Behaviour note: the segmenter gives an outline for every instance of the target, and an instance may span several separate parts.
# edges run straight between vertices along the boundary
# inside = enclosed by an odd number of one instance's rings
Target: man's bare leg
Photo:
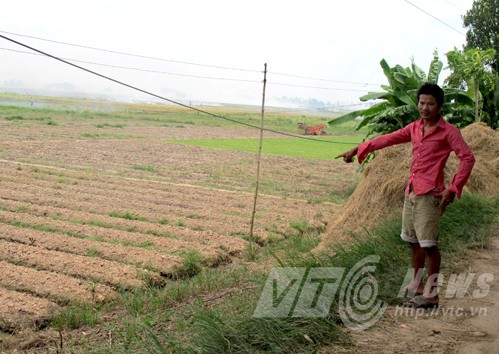
[[[415,294],[423,294],[424,290],[424,286],[422,280],[424,271],[425,261],[427,255],[425,249],[420,246],[419,243],[410,243],[411,249],[411,263],[413,270],[413,278],[411,283],[407,287],[407,292]]]
[[[441,255],[439,251],[438,246],[434,246],[425,248],[426,254],[428,261],[428,279],[423,296],[432,302],[438,302],[438,280],[440,269],[441,259]]]

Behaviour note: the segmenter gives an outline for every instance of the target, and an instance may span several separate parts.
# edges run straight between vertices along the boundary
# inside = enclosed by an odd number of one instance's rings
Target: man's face
[[[418,106],[418,110],[422,119],[429,120],[437,120],[439,116],[439,108],[435,96],[422,94],[419,97]]]

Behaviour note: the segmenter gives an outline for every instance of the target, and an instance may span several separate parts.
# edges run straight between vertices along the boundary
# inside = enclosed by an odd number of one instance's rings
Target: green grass
[[[85,255],[89,257],[101,257],[102,255],[102,251],[95,247],[88,248]]]
[[[23,116],[19,115],[12,115],[14,116],[9,116],[5,117],[5,119],[10,121],[19,120],[24,120],[25,118]]]
[[[7,94],[0,94],[0,111],[6,120],[20,121],[49,120],[44,124],[53,125],[56,121],[51,119],[56,118],[58,123],[62,119],[70,125],[76,123],[88,128],[93,127],[100,131],[82,131],[81,136],[87,138],[107,138],[116,139],[143,138],[133,134],[126,134],[112,133],[113,128],[123,129],[129,126],[181,127],[187,130],[192,127],[247,128],[241,125],[217,116],[221,116],[245,124],[259,126],[261,107],[241,106],[213,107],[197,107],[212,114],[202,113],[174,105],[153,104],[131,104],[98,100],[71,98],[43,97],[36,97],[34,107],[29,106],[30,97],[25,95]],[[276,109],[268,109],[265,118],[265,128],[282,132],[296,134],[301,133],[296,125],[300,122],[311,124],[329,121],[345,112],[332,113],[319,111],[303,113],[298,110],[285,112],[281,112]],[[328,129],[328,133],[336,136],[351,135],[356,125],[356,122],[348,122]],[[358,133],[362,137],[366,134],[366,128],[362,128]]]
[[[52,327],[53,327],[59,330],[68,329],[74,329],[79,328],[83,326],[94,327],[98,322],[98,311],[91,306],[87,304],[83,305],[75,305],[64,309],[57,315],[52,319]]]
[[[105,324],[106,331],[112,332],[113,342],[87,342],[84,352],[92,353],[125,352],[142,352],[171,353],[315,353],[325,345],[349,346],[349,337],[341,329],[342,323],[338,315],[338,301],[334,301],[329,315],[323,318],[254,318],[253,313],[268,274],[239,264],[200,271],[200,259],[198,254],[192,252],[183,254],[185,264],[183,270],[186,277],[176,280],[164,288],[149,287],[122,292],[120,298],[106,309],[72,308],[56,318],[51,325],[56,328],[76,328],[83,325],[91,327],[98,323],[100,317],[93,314],[120,313],[120,317]],[[322,255],[315,255],[309,252],[320,239],[321,230],[299,220],[292,223],[293,233],[264,247],[257,257],[257,262],[265,261],[267,257],[274,257],[282,267],[343,267],[348,270],[366,256],[377,255],[381,258],[371,273],[379,285],[378,299],[393,304],[399,303],[398,293],[407,269],[410,265],[410,252],[407,244],[400,239],[400,216],[396,215],[378,228],[353,235],[351,243],[334,246]],[[479,196],[466,194],[460,201],[452,204],[442,218],[440,247],[442,252],[444,273],[463,271],[470,250],[486,248],[490,245],[491,225],[498,222],[499,199],[492,200]]]
[[[190,250],[186,252],[183,252],[179,255],[184,261],[183,265],[177,270],[176,277],[178,278],[191,277],[201,272],[202,267],[201,266],[201,262],[202,258],[200,254],[195,250]]]
[[[363,140],[361,135],[354,136],[316,137],[316,141],[293,138],[268,138],[264,139],[262,152],[268,154],[275,154],[279,155],[321,159],[328,160],[332,159],[341,153],[350,149]],[[260,139],[220,139],[198,140],[194,139],[192,140],[168,140],[167,142],[229,150],[251,152],[257,153]]]
[[[101,124],[96,124],[95,127],[100,128],[123,128],[127,126],[124,124],[117,124],[103,123]]]
[[[57,122],[51,119],[49,119],[49,120],[45,122],[45,124],[51,126],[55,126],[60,125]]]
[[[89,138],[102,138],[123,139],[139,139],[143,138],[143,136],[135,134],[128,134],[108,133],[100,133],[88,132],[84,132],[80,134],[82,137]]]
[[[132,212],[128,211],[121,212],[117,211],[112,211],[107,214],[111,217],[122,218],[128,220],[135,220],[142,221],[146,221],[148,220],[144,217],[139,216]]]
[[[159,169],[152,165],[134,165],[133,168],[135,170],[151,172],[155,173],[159,173]]]

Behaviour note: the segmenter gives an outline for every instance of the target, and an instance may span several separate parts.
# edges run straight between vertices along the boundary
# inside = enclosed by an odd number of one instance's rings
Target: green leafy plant
[[[365,126],[369,126],[367,137],[376,134],[383,134],[392,132],[405,126],[419,117],[417,106],[417,91],[422,84],[426,82],[437,83],[444,64],[439,60],[436,50],[427,74],[412,61],[411,67],[404,68],[400,65],[391,68],[384,58],[380,63],[389,85],[382,85],[383,92],[371,92],[359,98],[362,102],[375,101],[372,106],[366,109],[351,112],[329,122],[330,127],[354,120],[358,117],[363,118],[356,128],[358,130]],[[445,98],[441,112],[446,119],[459,114],[473,106],[473,100],[462,91],[456,88],[444,88]]]
[[[455,48],[455,49],[446,53],[447,59],[452,73],[445,81],[454,87],[466,89],[469,96],[473,97],[475,104],[474,117],[477,122],[482,121],[482,117],[483,113],[480,112],[480,104],[483,99],[483,95],[495,90],[495,78],[490,66],[494,60],[495,54],[495,49],[490,49],[482,51],[475,48],[468,48],[461,52]]]

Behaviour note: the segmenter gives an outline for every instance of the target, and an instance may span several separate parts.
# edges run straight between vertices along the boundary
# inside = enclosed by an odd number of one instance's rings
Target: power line
[[[213,65],[198,63],[183,61],[167,59],[124,52],[104,49],[95,47],[82,45],[71,43],[59,41],[52,40],[44,38],[27,35],[19,34],[0,30],[1,33],[6,33],[12,35],[44,41],[59,44],[93,50],[110,53],[153,60],[168,62],[190,65],[214,68],[228,70],[240,71],[260,73],[262,72],[258,70],[243,69],[241,68],[228,67]]]
[[[456,9],[461,12],[462,12],[464,11],[453,3],[447,0],[445,0],[446,2]]]
[[[204,79],[228,81],[255,83],[260,83],[261,81],[256,80],[240,79],[220,77],[203,76],[197,75],[176,73],[163,71],[146,69],[134,67],[122,66],[99,63],[98,62],[86,61],[76,59],[59,57],[62,59],[69,61],[100,66],[120,69],[129,70],[159,74],[173,75],[176,76]],[[337,91],[358,92],[365,92],[365,90],[338,88],[312,86],[291,84],[276,82],[274,82],[267,80],[268,85],[284,86],[297,87],[311,89],[316,89]],[[45,56],[42,54],[0,47],[0,50],[2,50],[31,55]]]
[[[183,107],[192,110],[214,117],[252,128],[258,129],[262,129],[258,126],[209,112],[164,97],[126,83],[110,77],[91,70],[63,59],[27,45],[0,34],[0,38],[3,38],[11,42],[63,63],[113,82],[118,84],[143,93],[160,99]],[[356,143],[352,143],[323,140],[305,137],[289,133],[263,128],[263,130],[269,132],[281,135],[324,143],[336,144],[359,145]]]
[[[352,89],[332,88],[315,86],[299,85],[282,83],[270,82],[270,83],[274,85],[285,86],[299,87],[304,88],[319,89],[326,90],[343,91],[347,91],[366,92],[365,90]]]
[[[366,86],[369,85],[374,85],[379,86],[379,84],[368,83],[362,82],[357,82],[347,81],[335,80],[319,78],[290,74],[281,73],[275,72],[270,71],[271,74],[275,75],[305,79],[320,81],[323,81],[341,83],[351,84],[362,85]]]
[[[154,70],[123,66],[113,65],[81,60],[69,58],[60,58],[68,61],[81,63],[94,65],[107,67],[121,69],[138,71],[159,74],[163,74],[181,76],[186,77],[206,79],[216,80],[235,81],[243,82],[260,83],[260,81],[254,80],[235,79],[231,78],[214,77],[186,74]],[[0,47],[0,50],[10,51],[18,53],[26,54],[30,55],[45,56],[42,54],[29,52]]]
[[[227,70],[250,72],[261,74],[263,71],[247,69],[221,66],[198,63],[183,61],[167,59],[124,52],[105,49],[89,46],[53,40],[29,35],[18,34],[16,33],[0,30],[0,33],[5,33],[21,37],[30,38],[43,41],[70,46],[87,49],[110,53],[122,55],[166,62],[177,63],[188,65],[192,65]],[[368,85],[372,85],[381,86],[378,84],[338,80],[319,78],[299,75],[282,73],[269,71],[268,73],[274,75],[290,77],[301,79],[320,81],[361,85],[365,86]]]
[[[407,0],[403,0],[414,7],[420,11],[433,18],[439,22],[443,24],[456,32],[464,36],[465,36],[465,34],[455,28],[438,18],[424,10],[417,6],[411,2]]]

